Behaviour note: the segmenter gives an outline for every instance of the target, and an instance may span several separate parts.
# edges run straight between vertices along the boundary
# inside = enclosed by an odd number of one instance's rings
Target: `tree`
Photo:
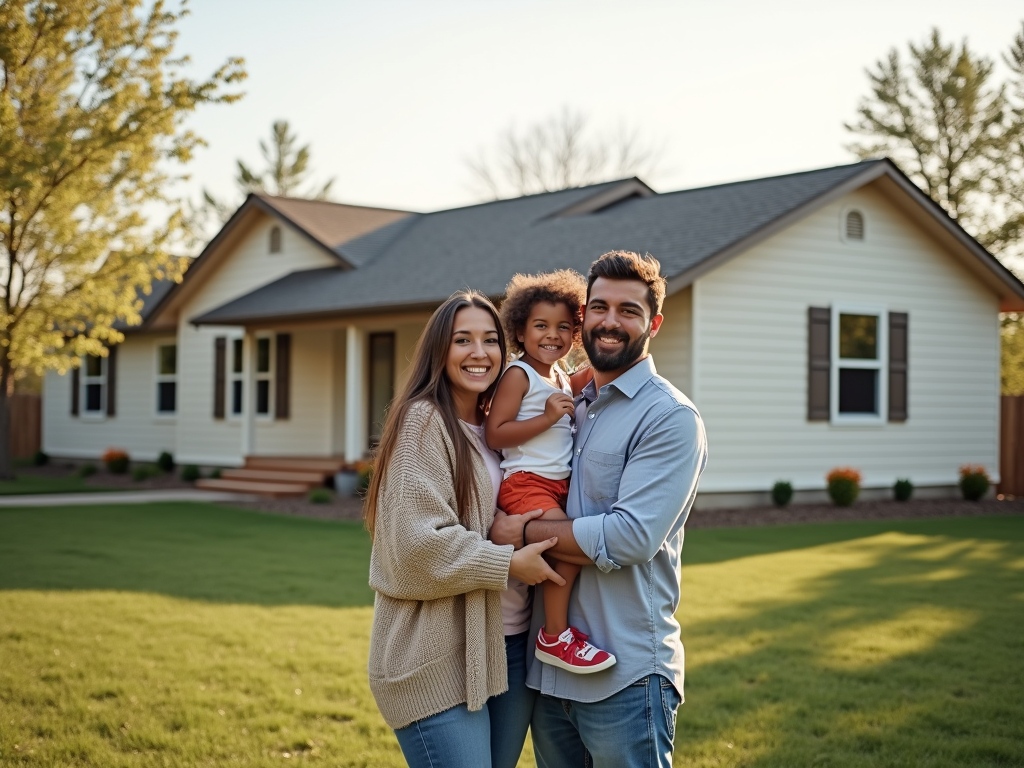
[[[993,61],[970,52],[966,40],[958,45],[944,43],[936,29],[922,45],[909,44],[909,66],[905,65],[895,48],[868,73],[871,94],[858,105],[859,120],[844,127],[862,138],[847,147],[860,158],[888,155],[955,220],[1010,267],[1022,255],[1024,227],[1024,23],[1004,59],[1011,72],[1007,82],[996,82]],[[1024,339],[1024,315],[1012,314],[1002,317],[1002,390],[1008,394],[1024,377],[1020,349]]]
[[[123,340],[116,323],[139,323],[140,295],[148,292],[154,279],[179,278],[184,264],[173,252],[183,233],[182,209],[167,193],[173,167],[188,162],[201,139],[183,127],[184,120],[200,103],[231,102],[240,96],[224,88],[245,78],[241,59],[230,59],[206,80],[192,81],[178,73],[188,57],[174,57],[175,28],[188,9],[168,10],[164,3],[138,0],[6,0],[0,4],[0,477],[10,477],[8,394],[13,379],[28,372],[65,371],[78,365],[80,355],[107,355],[107,346]],[[170,211],[166,221],[152,222],[144,211],[156,208]]]
[[[260,140],[259,145],[266,167],[262,172],[255,172],[241,160],[237,160],[236,184],[243,196],[252,192],[258,192],[283,196],[296,196],[319,200],[327,200],[335,179],[331,179],[321,186],[301,191],[300,187],[306,182],[309,174],[310,146],[306,145],[296,148],[297,135],[291,131],[288,121],[280,120],[272,124],[270,144]],[[219,200],[204,188],[203,193],[204,208],[223,224],[238,206]]]
[[[514,126],[507,129],[499,139],[497,146],[490,150],[481,149],[475,158],[465,160],[479,190],[495,199],[504,196],[523,195],[582,186],[623,177],[655,174],[663,155],[663,148],[643,139],[637,131],[622,127],[615,133],[598,134],[589,128],[587,117],[564,107],[561,113],[517,132]]]

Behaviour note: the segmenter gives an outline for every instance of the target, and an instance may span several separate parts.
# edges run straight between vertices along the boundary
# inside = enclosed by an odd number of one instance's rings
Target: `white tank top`
[[[520,446],[504,449],[501,467],[505,480],[515,472],[526,471],[548,479],[559,480],[569,477],[573,443],[571,418],[567,413],[550,428]],[[516,421],[523,421],[543,414],[547,400],[553,394],[561,392],[572,397],[571,387],[566,377],[556,368],[556,374],[562,387],[555,387],[547,382],[528,364],[518,360],[510,363],[508,369],[519,367],[526,372],[529,383],[528,391],[524,396]]]

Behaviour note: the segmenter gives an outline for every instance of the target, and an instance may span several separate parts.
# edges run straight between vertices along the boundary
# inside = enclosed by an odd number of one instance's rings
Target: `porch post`
[[[255,440],[255,391],[254,383],[255,351],[255,338],[251,329],[245,328],[243,343],[242,388],[241,440],[241,451],[243,462],[247,456],[253,455]]]
[[[361,459],[366,449],[366,419],[364,353],[364,340],[362,330],[351,324],[346,327],[345,409],[345,460],[350,462]]]

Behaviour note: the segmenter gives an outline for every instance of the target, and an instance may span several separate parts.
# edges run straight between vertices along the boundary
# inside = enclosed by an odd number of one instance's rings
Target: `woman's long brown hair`
[[[507,356],[505,340],[497,311],[489,299],[476,291],[461,291],[451,296],[433,313],[416,346],[408,380],[389,407],[379,445],[374,460],[374,469],[364,504],[364,523],[373,537],[378,506],[378,498],[410,407],[414,402],[427,402],[436,407],[454,444],[456,455],[455,477],[456,503],[459,519],[464,522],[470,506],[479,502],[479,490],[476,486],[472,469],[472,451],[476,450],[470,438],[461,427],[446,368],[454,330],[455,315],[463,308],[474,307],[485,310],[492,316],[498,336],[502,368]],[[489,403],[500,374],[479,399],[482,407]]]

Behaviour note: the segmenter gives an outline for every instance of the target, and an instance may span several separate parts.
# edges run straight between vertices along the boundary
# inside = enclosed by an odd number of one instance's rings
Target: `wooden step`
[[[325,473],[305,471],[256,468],[248,469],[223,469],[221,479],[242,480],[261,482],[280,482],[302,484],[308,484],[312,486],[318,486],[323,484],[326,478]]]
[[[200,489],[255,494],[272,498],[297,497],[305,496],[309,489],[306,484],[258,482],[238,480],[208,478],[197,480],[195,486]]]
[[[328,474],[333,474],[341,469],[345,464],[344,459],[336,457],[281,457],[259,456],[247,456],[245,460],[245,469],[294,470],[312,472],[322,472]]]

